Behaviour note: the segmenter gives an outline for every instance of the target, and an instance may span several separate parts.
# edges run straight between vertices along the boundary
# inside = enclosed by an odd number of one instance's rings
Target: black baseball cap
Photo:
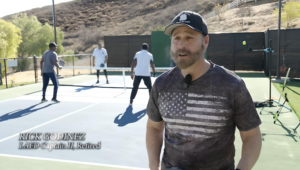
[[[199,32],[205,35],[205,36],[208,35],[208,30],[207,25],[205,21],[200,14],[190,11],[181,11],[172,21],[172,23],[165,28],[164,33],[168,35],[172,35],[173,30],[178,27],[185,26],[187,26],[198,32]]]
[[[143,43],[142,45],[142,49],[143,49],[147,50],[149,46],[148,45],[147,43]]]
[[[58,46],[55,42],[51,42],[49,45],[50,49],[52,47],[58,47]]]

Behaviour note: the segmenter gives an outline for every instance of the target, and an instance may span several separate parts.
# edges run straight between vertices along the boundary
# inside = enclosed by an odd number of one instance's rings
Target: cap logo
[[[190,21],[186,21],[187,19],[187,14],[184,13],[180,15],[180,17],[179,21],[182,22],[186,23],[190,23]]]

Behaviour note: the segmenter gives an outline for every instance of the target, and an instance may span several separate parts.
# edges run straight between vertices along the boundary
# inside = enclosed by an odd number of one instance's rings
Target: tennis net
[[[107,71],[108,81],[107,83],[105,75],[103,69],[104,68],[96,67],[80,67],[64,66],[60,71],[59,69],[59,73],[68,72],[77,73],[79,74],[74,74],[74,76],[70,77],[59,76],[59,85],[62,86],[86,87],[111,88],[123,88],[124,90],[133,88],[133,81],[131,78],[131,68],[129,67],[106,67],[105,70]],[[173,67],[158,67],[154,69],[156,70],[155,75],[154,77],[152,71],[151,74],[151,78],[152,84],[153,84],[157,76],[171,69],[173,69]],[[96,70],[100,70],[100,72],[99,79],[100,81],[101,82],[97,83],[97,77]],[[146,88],[146,87],[142,81],[140,84],[140,88],[142,89]]]

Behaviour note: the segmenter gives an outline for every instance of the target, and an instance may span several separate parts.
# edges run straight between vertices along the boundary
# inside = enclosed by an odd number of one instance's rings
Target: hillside
[[[151,34],[151,30],[160,25],[165,26],[171,21],[176,14],[183,10],[190,10],[198,12],[203,15],[211,11],[215,3],[232,2],[229,0],[144,0],[74,0],[74,1],[63,3],[56,5],[56,14],[57,26],[61,28],[65,33],[65,39],[63,43],[66,50],[71,49],[78,53],[90,53],[95,47],[98,40],[103,41],[103,35],[143,35]],[[236,8],[225,13],[223,20],[219,21],[218,17],[214,17],[207,20],[209,27],[209,32],[234,32],[249,31],[253,32],[260,31],[264,31],[268,28],[272,29],[276,29],[276,22],[272,10],[279,5],[273,0],[264,0],[253,2],[240,6],[249,8],[246,10],[251,12],[250,17],[245,15],[244,12],[246,8],[240,9]],[[28,11],[23,11],[29,15],[34,15],[38,17],[39,21],[43,23],[47,22],[52,26],[52,6],[45,6],[47,7],[33,9]],[[295,22],[295,27],[300,27],[300,22]],[[242,17],[237,14],[242,12],[244,15],[242,23]],[[8,20],[12,17],[7,16],[2,18]],[[244,23],[243,28],[240,24]]]

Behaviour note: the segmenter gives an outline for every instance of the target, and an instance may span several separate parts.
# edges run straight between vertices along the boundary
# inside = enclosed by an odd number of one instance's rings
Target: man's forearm
[[[54,64],[58,69],[60,67],[58,63],[59,62],[54,62]]]
[[[249,138],[244,141],[243,140],[242,151],[242,156],[237,167],[238,168],[242,170],[251,170],[257,161],[260,154],[262,142],[261,136],[256,136],[258,137],[253,137]]]
[[[136,65],[135,62],[132,62],[131,69],[131,74],[132,74]]]
[[[153,74],[154,72],[155,74],[155,67],[153,66],[151,66]]]
[[[160,161],[160,154],[163,141],[163,131],[160,131],[156,129],[152,128],[147,128],[146,137],[146,143],[148,155],[149,163],[150,170],[158,170],[159,165]]]

